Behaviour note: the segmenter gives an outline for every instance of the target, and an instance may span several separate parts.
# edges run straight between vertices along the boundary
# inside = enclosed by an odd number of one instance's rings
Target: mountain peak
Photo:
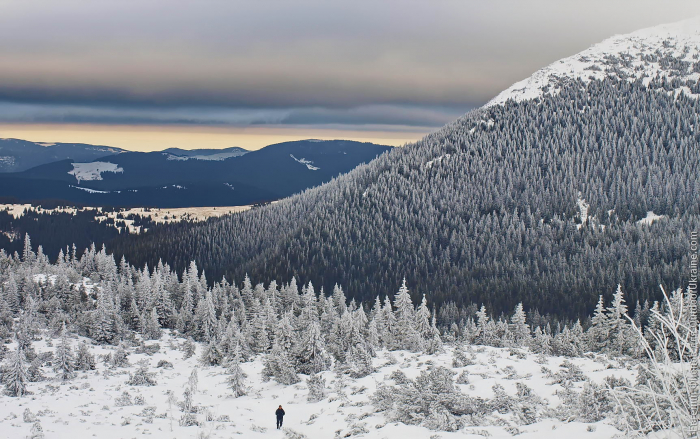
[[[627,34],[613,36],[573,56],[559,60],[536,72],[528,78],[514,84],[491,100],[486,106],[501,105],[510,99],[521,101],[537,98],[545,94],[557,94],[564,84],[577,79],[587,82],[591,80],[612,77],[633,81],[641,78],[647,87],[654,79],[680,79],[672,89],[676,94],[682,90],[687,95],[700,96],[685,85],[689,81],[696,83],[700,80],[700,16],[674,23],[660,25],[643,29]]]

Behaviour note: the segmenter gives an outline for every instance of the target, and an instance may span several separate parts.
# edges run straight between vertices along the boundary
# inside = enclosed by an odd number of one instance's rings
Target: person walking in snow
[[[277,421],[277,429],[279,429],[282,427],[283,419],[285,412],[282,407],[282,405],[279,405],[279,406],[275,413]]]

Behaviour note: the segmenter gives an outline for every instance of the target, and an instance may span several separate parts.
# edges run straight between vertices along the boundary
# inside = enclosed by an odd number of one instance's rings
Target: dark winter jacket
[[[285,412],[282,408],[278,408],[275,413],[277,418],[280,419],[282,419],[285,414]]]

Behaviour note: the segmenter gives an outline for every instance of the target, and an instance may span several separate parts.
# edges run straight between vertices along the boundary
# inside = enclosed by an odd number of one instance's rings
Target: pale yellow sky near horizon
[[[0,124],[0,138],[14,138],[36,142],[83,143],[116,147],[134,151],[156,151],[168,148],[195,149],[211,148],[218,149],[236,146],[251,150],[256,150],[268,145],[288,141],[310,139],[332,140],[337,139],[351,140],[396,146],[400,146],[419,140],[435,128],[407,127],[405,131],[397,131],[379,128],[371,130],[329,129],[310,127],[276,126],[228,127],[195,126],[93,125],[33,124]]]

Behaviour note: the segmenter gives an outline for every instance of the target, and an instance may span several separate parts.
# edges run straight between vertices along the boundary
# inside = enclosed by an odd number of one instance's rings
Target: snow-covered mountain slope
[[[557,94],[567,82],[577,79],[587,82],[593,79],[603,79],[611,76],[632,81],[641,78],[646,86],[654,79],[674,79],[679,80],[672,88],[677,93],[683,90],[687,95],[692,95],[691,91],[684,83],[688,81],[697,82],[700,78],[700,16],[676,23],[661,25],[636,31],[629,34],[614,36],[575,55],[558,61],[536,72],[530,77],[514,84],[491,100],[486,106],[503,104],[510,99],[520,101],[537,98],[545,94]]]
[[[672,91],[686,88],[700,96],[700,20],[695,19],[614,38],[545,69],[498,97],[489,107],[477,109],[414,144],[396,150],[320,188],[267,208],[195,226],[181,237],[157,231],[132,245],[159,250],[127,256],[153,267],[163,256],[165,242],[174,261],[205,260],[208,276],[275,278],[303,277],[328,290],[338,281],[358,300],[373,301],[373,291],[389,290],[406,273],[419,291],[437,301],[481,304],[509,308],[522,301],[544,313],[584,315],[600,292],[611,291],[621,279],[637,279],[627,267],[636,267],[637,242],[652,246],[638,254],[645,262],[648,283],[622,284],[652,301],[658,298],[658,274],[680,273],[662,281],[676,288],[682,284],[682,269],[668,269],[662,265],[684,266],[679,253],[664,243],[668,257],[644,258],[665,235],[672,243],[678,230],[696,230],[700,221],[697,196],[689,197],[699,178],[698,156],[700,101]],[[293,152],[295,157],[310,160],[324,173],[326,165],[310,154]],[[650,211],[666,220],[639,223]],[[590,264],[610,274],[590,277]],[[514,97],[507,105],[492,105]],[[295,162],[297,172],[308,171]],[[320,255],[312,264],[309,255]],[[694,212],[692,218],[679,212]],[[647,235],[638,241],[636,233]]]
[[[88,205],[175,207],[249,205],[280,199],[323,183],[364,163],[391,149],[389,146],[344,140],[316,141],[300,140],[271,145],[255,151],[247,151],[236,147],[223,150],[200,150],[188,151],[173,149],[156,152],[136,152],[130,151],[98,158],[93,161],[79,160],[63,160],[38,166],[16,174],[0,173],[0,196],[13,197],[22,202],[45,199],[58,199]],[[5,162],[0,148],[0,166]],[[163,192],[167,189],[171,194],[166,196]]]
[[[539,357],[527,351],[479,346],[466,346],[470,364],[455,368],[452,362],[452,347],[437,355],[425,355],[406,351],[380,352],[373,362],[376,372],[357,379],[327,371],[319,374],[325,381],[323,398],[315,403],[308,400],[309,386],[305,374],[299,383],[287,386],[262,379],[264,359],[260,356],[242,364],[248,394],[235,399],[227,384],[228,373],[225,366],[203,366],[198,360],[206,346],[197,342],[195,356],[185,359],[180,349],[186,340],[166,332],[161,340],[147,342],[143,348],[126,348],[128,365],[112,366],[105,359],[115,355],[116,347],[88,345],[98,361],[94,371],[80,372],[69,381],[60,381],[48,367],[41,370],[48,379],[27,385],[31,395],[18,399],[0,394],[0,422],[3,438],[14,439],[30,437],[32,427],[38,422],[47,438],[102,438],[161,437],[227,439],[232,438],[305,439],[355,437],[370,439],[398,438],[427,439],[433,438],[454,439],[469,437],[517,438],[611,438],[621,434],[609,419],[589,423],[557,420],[558,410],[566,414],[566,392],[580,392],[588,381],[601,385],[609,375],[634,381],[637,372],[623,361],[592,354],[587,358]],[[503,402],[504,406],[514,406],[503,413],[495,411],[484,419],[473,417],[474,424],[452,432],[431,430],[423,426],[390,421],[388,412],[378,411],[371,400],[378,388],[385,385],[393,386],[402,374],[413,381],[423,372],[443,366],[462,378],[455,388],[471,397]],[[184,400],[183,390],[192,383],[191,375],[196,370],[198,386],[191,400],[196,413],[190,417],[200,425],[182,426],[184,414],[180,406]],[[140,364],[145,364],[155,382],[153,386],[129,384],[130,376],[135,374]],[[38,353],[55,352],[58,339],[47,345],[48,337],[33,344]],[[282,431],[275,430],[274,410],[281,404],[286,412]],[[542,419],[524,426],[516,412],[528,410]],[[68,342],[75,348],[82,339]],[[173,395],[173,404],[168,403],[169,394]]]
[[[106,156],[122,153],[123,149],[105,146],[74,143],[64,143],[34,142],[23,140],[7,138],[0,138],[0,173],[11,172],[20,172],[38,166],[62,160],[71,159],[78,162],[85,162],[99,159]]]

